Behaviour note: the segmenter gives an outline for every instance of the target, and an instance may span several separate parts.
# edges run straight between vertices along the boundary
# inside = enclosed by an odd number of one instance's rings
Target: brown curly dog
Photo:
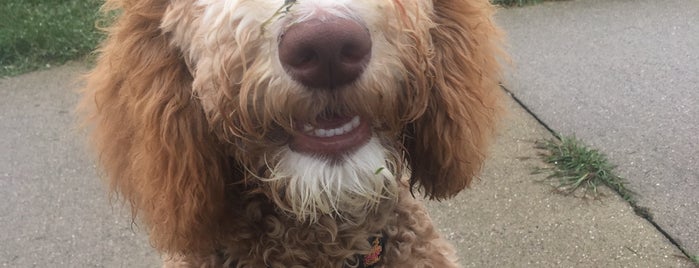
[[[166,267],[452,267],[457,265],[453,247],[437,233],[424,207],[411,193],[418,193],[436,200],[452,197],[467,186],[480,169],[499,114],[499,32],[491,19],[494,8],[485,0],[110,0],[104,8],[117,16],[100,50],[97,65],[88,76],[80,107],[102,167],[112,189],[131,205],[133,216],[145,224],[153,246],[163,254]]]

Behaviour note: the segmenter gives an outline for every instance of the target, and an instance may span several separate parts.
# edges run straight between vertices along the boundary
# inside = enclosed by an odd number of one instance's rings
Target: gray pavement
[[[0,266],[5,267],[159,267],[159,255],[149,247],[146,234],[130,221],[130,217],[118,203],[110,205],[105,188],[100,181],[84,147],[84,135],[75,130],[71,112],[77,100],[75,80],[85,69],[78,65],[73,64],[0,81],[0,127],[0,219]],[[511,114],[504,123],[481,180],[452,200],[440,203],[428,202],[431,214],[442,233],[456,245],[462,264],[466,267],[693,267],[680,251],[647,221],[635,215],[629,205],[608,190],[603,190],[607,196],[599,201],[589,201],[553,194],[550,186],[537,182],[546,175],[531,175],[532,168],[542,165],[533,148],[533,141],[552,137],[534,118],[508,98]]]
[[[470,267],[692,267],[679,250],[647,221],[635,214],[629,204],[607,188],[602,189],[603,197],[599,200],[582,199],[553,193],[552,186],[542,182],[548,174],[531,175],[534,167],[544,167],[533,147],[534,141],[553,138],[550,133],[511,99],[507,102],[511,115],[505,121],[480,180],[470,189],[459,194],[456,198],[439,203],[428,202],[431,215],[442,233],[456,245],[462,266]]]
[[[158,258],[147,244],[147,239],[130,220],[129,215],[116,203],[113,207],[109,202],[106,189],[96,175],[94,166],[84,148],[84,136],[74,129],[73,111],[77,100],[75,81],[86,68],[74,64],[0,80],[0,267],[157,267]]]
[[[508,34],[513,65],[505,84],[533,113],[552,129],[565,135],[575,135],[586,143],[605,152],[618,167],[618,173],[631,182],[631,188],[640,194],[639,205],[648,208],[652,215],[652,219],[691,255],[699,255],[699,124],[699,1],[670,0],[666,1],[644,0],[633,1],[615,0],[582,0],[576,1],[547,2],[534,6],[500,10],[497,20]]]
[[[656,222],[690,252],[696,252],[697,187],[696,142],[690,134],[697,130],[697,54],[689,49],[697,46],[697,2],[662,1],[667,6],[656,6],[650,1],[568,1],[500,11],[499,21],[509,32],[512,56],[517,68],[508,73],[507,87],[553,129],[577,136],[608,153],[641,194],[641,204],[650,208]],[[159,255],[150,248],[146,236],[117,201],[112,205],[84,146],[84,135],[75,130],[72,112],[77,100],[75,79],[86,69],[78,63],[0,80],[0,231],[0,267],[159,267]],[[438,227],[457,247],[464,267],[693,267],[681,251],[648,221],[636,215],[628,204],[605,188],[602,200],[589,201],[555,194],[548,185],[539,182],[545,175],[530,175],[533,168],[542,165],[533,146],[533,141],[551,137],[545,128],[509,98],[510,116],[506,119],[480,181],[454,199],[441,203],[429,202],[428,206]]]

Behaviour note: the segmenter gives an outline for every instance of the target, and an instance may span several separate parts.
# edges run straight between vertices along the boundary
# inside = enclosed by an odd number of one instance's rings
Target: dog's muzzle
[[[282,35],[279,42],[279,58],[285,70],[290,77],[310,90],[339,90],[356,81],[364,71],[370,60],[372,49],[372,41],[369,31],[357,21],[325,14],[321,17],[317,16],[290,26]],[[345,154],[354,151],[366,143],[371,137],[370,123],[368,119],[352,114],[334,114],[330,113],[317,118],[314,123],[306,122],[296,122],[298,127],[291,143],[291,148],[296,151],[328,156]]]

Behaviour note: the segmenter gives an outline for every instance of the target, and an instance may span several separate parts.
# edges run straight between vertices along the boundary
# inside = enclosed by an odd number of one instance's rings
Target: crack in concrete
[[[688,251],[685,250],[677,240],[676,240],[659,225],[654,221],[652,216],[648,208],[637,205],[635,202],[630,202],[625,200],[632,208],[635,214],[644,219],[655,227],[656,230],[658,231],[675,246],[680,250],[690,263],[693,263],[692,258]],[[502,84],[499,86],[521,107],[558,140],[561,139],[558,133],[547,124],[519,99],[515,94]],[[610,188],[612,190],[620,196],[622,195],[616,189]],[[699,264],[694,263],[698,268]]]

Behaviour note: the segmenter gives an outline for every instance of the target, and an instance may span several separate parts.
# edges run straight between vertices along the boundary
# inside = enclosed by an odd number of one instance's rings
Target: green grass
[[[78,59],[87,55],[92,51],[103,37],[102,33],[96,29],[95,22],[101,19],[99,8],[103,0],[0,0],[0,77],[14,75],[65,63],[66,61]],[[492,0],[493,3],[507,6],[533,4],[544,0]]]
[[[598,151],[587,147],[575,138],[562,137],[559,139],[554,139],[537,142],[536,147],[541,150],[540,157],[551,166],[537,169],[534,173],[549,172],[550,174],[547,179],[556,181],[555,186],[556,191],[563,194],[568,195],[575,193],[579,190],[583,192],[583,196],[597,198],[600,194],[597,188],[601,185],[605,185],[618,192],[623,198],[631,203],[635,203],[634,198],[634,193],[625,187],[627,183],[625,179],[618,176],[613,173],[614,165],[610,164],[606,156]]]
[[[594,149],[589,148],[576,138],[558,136],[558,139],[543,140],[536,142],[536,148],[540,150],[539,156],[549,165],[543,168],[536,168],[534,173],[550,173],[544,181],[553,181],[555,192],[567,195],[575,194],[577,196],[582,192],[582,197],[598,199],[601,194],[598,190],[600,186],[605,185],[614,190],[633,207],[636,214],[653,222],[651,214],[646,207],[639,207],[635,199],[637,194],[626,188],[627,181],[613,173],[615,166],[611,164],[605,155]],[[692,262],[699,268],[699,255],[689,255],[684,249],[680,248],[684,254],[677,256]]]
[[[95,28],[95,21],[101,16],[98,11],[102,1],[98,0],[1,0],[0,5],[0,77],[22,73],[80,58],[90,53],[102,38],[102,34]]]

